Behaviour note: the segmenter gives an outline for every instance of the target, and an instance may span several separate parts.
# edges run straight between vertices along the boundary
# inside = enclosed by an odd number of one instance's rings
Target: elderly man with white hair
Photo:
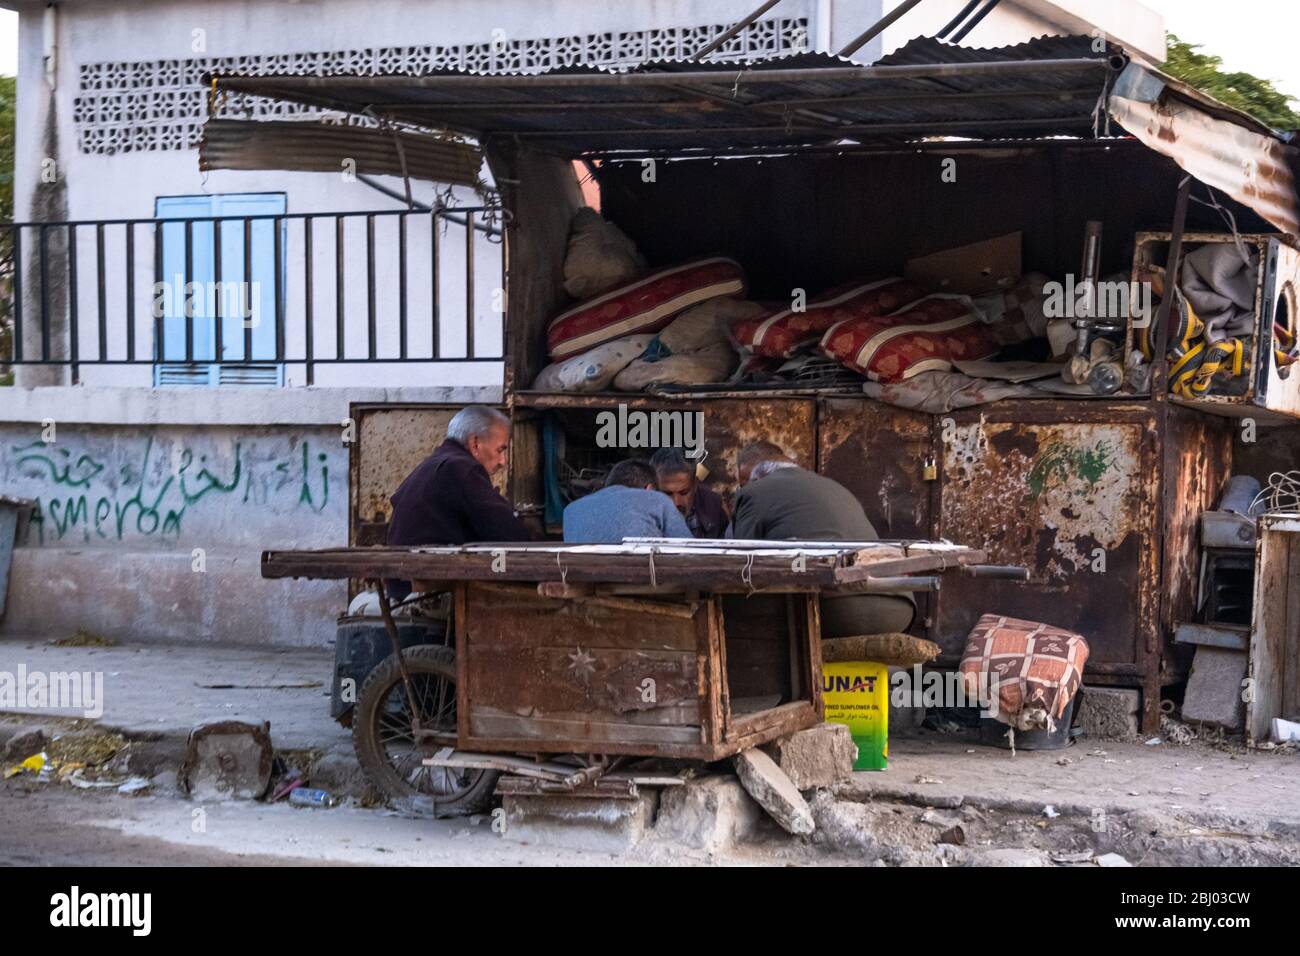
[[[392,497],[393,513],[386,533],[389,546],[456,545],[474,542],[529,541],[533,536],[526,524],[518,518],[510,504],[493,486],[491,476],[506,467],[510,437],[509,419],[494,408],[470,405],[456,414],[449,423],[446,440],[404,480]],[[388,581],[389,596],[398,601],[410,593],[410,582]]]

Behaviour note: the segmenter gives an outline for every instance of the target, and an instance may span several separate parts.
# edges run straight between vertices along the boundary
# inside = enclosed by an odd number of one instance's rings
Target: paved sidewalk
[[[89,671],[103,674],[103,713],[96,723],[131,735],[187,736],[193,727],[213,721],[237,720],[255,723],[270,721],[272,742],[279,749],[331,749],[350,745],[350,733],[328,716],[328,699],[333,663],[333,649],[296,648],[270,649],[204,645],[124,645],[108,647],[58,647],[37,639],[7,638],[0,640],[0,671],[16,673],[21,664],[29,672]],[[29,720],[60,716],[82,717],[78,711],[2,708],[0,715],[18,714]]]
[[[982,745],[964,734],[926,734],[922,736],[891,737],[888,771],[856,773],[838,792],[847,799],[900,799],[912,804],[954,807],[964,803],[1038,815],[1050,804],[1057,813],[1089,816],[1096,808],[1110,813],[1149,812],[1224,828],[1241,828],[1300,840],[1300,752],[1292,748],[1256,751],[1218,746],[1199,741],[1186,745],[1084,738],[1062,751],[1010,751]]]

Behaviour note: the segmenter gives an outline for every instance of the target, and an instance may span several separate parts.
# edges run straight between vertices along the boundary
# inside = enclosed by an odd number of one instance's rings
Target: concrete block
[[[36,727],[15,732],[9,739],[3,750],[3,761],[7,764],[11,762],[18,762],[43,750],[48,742],[49,738],[44,728]]]
[[[743,787],[767,813],[786,831],[796,836],[814,833],[815,825],[811,809],[791,780],[766,753],[756,748],[736,755],[732,760]]]
[[[1231,730],[1240,729],[1244,721],[1243,683],[1246,673],[1247,655],[1238,651],[1206,646],[1197,646],[1183,702],[1182,716],[1185,721],[1199,721],[1216,724]]]
[[[1135,689],[1104,687],[1085,685],[1080,703],[1080,709],[1077,720],[1085,736],[1121,738],[1137,736],[1139,729],[1140,691]]]
[[[557,845],[573,849],[615,853],[624,852],[637,845],[650,828],[655,815],[658,796],[654,791],[643,790],[635,800],[562,796],[505,795],[502,802],[506,820],[502,838],[524,843]]]
[[[842,724],[824,723],[780,739],[764,748],[799,791],[829,787],[850,778],[857,755],[857,750],[848,727]]]
[[[863,853],[867,858],[879,857],[882,848],[872,829],[870,807],[861,803],[836,799],[829,793],[824,791],[817,794],[810,803],[817,828],[815,839],[819,844],[841,852]]]
[[[752,836],[759,826],[764,812],[748,795],[736,777],[729,775],[713,775],[690,780],[684,786],[663,788],[660,798],[660,806],[654,829],[655,835],[695,848],[713,852],[728,849]]]

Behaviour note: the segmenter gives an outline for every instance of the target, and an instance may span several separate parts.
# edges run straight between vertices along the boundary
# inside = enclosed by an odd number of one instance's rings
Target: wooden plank
[[[1283,651],[1281,707],[1279,717],[1294,718],[1300,715],[1300,579],[1300,534],[1274,531],[1288,543],[1287,574],[1285,579],[1288,583],[1286,606],[1286,621],[1283,632]]]
[[[820,600],[815,596],[808,596],[804,598],[806,619],[804,635],[806,653],[804,657],[808,677],[811,701],[819,723],[824,717],[823,686],[820,621]]]
[[[484,746],[484,741],[494,739],[531,741],[528,745],[511,749],[527,750],[543,743],[546,752],[604,752],[604,747],[628,744],[699,744],[699,727],[647,725],[591,719],[581,715],[575,717],[525,716],[490,707],[479,707],[471,714],[469,738],[465,746],[477,749]]]
[[[809,701],[796,701],[767,711],[736,718],[733,723],[732,732],[724,744],[723,751],[719,756],[725,756],[769,742],[797,731],[811,727],[821,722],[821,715]]]
[[[698,696],[694,655],[676,650],[652,652],[589,648],[482,646],[471,637],[473,658],[468,674],[474,693],[471,714],[478,714],[484,706],[545,717],[560,711],[586,714],[593,720],[616,720],[637,712],[648,722],[671,721],[675,712],[667,710],[681,704],[697,704]],[[653,699],[647,700],[643,690],[646,680],[653,681]]]
[[[835,557],[807,558],[804,571],[794,571],[785,556],[682,552],[650,554],[592,553],[560,550],[504,552],[504,562],[485,549],[450,552],[404,549],[366,548],[315,552],[263,552],[261,574],[267,578],[298,577],[312,579],[375,578],[430,581],[476,580],[495,581],[550,581],[659,585],[744,593],[766,587],[797,591],[811,590],[834,583]]]
[[[459,740],[463,741],[467,738],[469,730],[469,714],[473,705],[471,699],[471,685],[469,677],[470,654],[467,641],[467,631],[466,596],[469,585],[459,584],[453,588],[453,609],[456,655],[457,653],[457,732]]]
[[[723,679],[723,672],[720,657],[722,641],[723,623],[720,599],[714,598],[708,602],[708,613],[703,621],[698,622],[697,633],[697,672],[699,676],[701,715],[701,728],[704,742],[712,746],[724,738],[724,715],[729,709]]]
[[[705,612],[703,606],[680,605],[681,614],[645,614],[637,601],[631,608],[621,604],[583,603],[540,597],[531,586],[476,582],[469,584],[465,612],[470,623],[472,643],[477,647],[492,645],[515,647],[565,647],[572,652],[576,647],[651,651],[674,650],[694,652],[696,644],[692,618]]]
[[[1286,532],[1270,530],[1266,522],[1261,522],[1256,548],[1256,576],[1253,606],[1253,618],[1247,674],[1251,681],[1251,692],[1246,701],[1246,728],[1248,744],[1255,745],[1268,739],[1272,718],[1282,715],[1285,675],[1287,630],[1300,622],[1290,619],[1288,592],[1299,588],[1289,587],[1291,575],[1300,573],[1300,563],[1292,565],[1291,541],[1297,536]]]
[[[985,563],[986,557],[984,550],[967,549],[958,553],[935,552],[880,560],[836,569],[834,575],[836,590],[851,590],[851,586],[872,577],[885,577],[951,569],[965,565]]]

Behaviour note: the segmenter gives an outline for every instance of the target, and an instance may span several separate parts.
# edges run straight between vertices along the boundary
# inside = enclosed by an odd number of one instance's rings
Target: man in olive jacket
[[[775,444],[761,440],[743,448],[737,460],[741,489],[736,495],[730,536],[736,539],[826,541],[873,541],[880,540],[857,498],[848,489],[831,479],[795,465]],[[824,595],[821,601],[822,636],[829,638],[863,634],[904,632],[910,626],[916,607],[911,595]]]

